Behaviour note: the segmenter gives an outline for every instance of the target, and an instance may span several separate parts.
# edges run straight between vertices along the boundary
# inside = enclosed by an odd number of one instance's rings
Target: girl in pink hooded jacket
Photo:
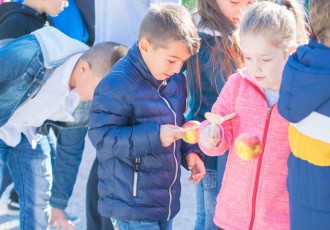
[[[226,230],[269,229],[289,229],[289,203],[286,185],[287,171],[287,161],[290,151],[288,140],[288,122],[278,113],[277,103],[283,68],[289,55],[297,45],[308,41],[304,25],[303,11],[299,7],[295,0],[281,0],[284,6],[270,2],[262,2],[252,6],[245,16],[240,27],[240,43],[247,68],[238,71],[230,77],[212,108],[213,113],[223,116],[236,112],[237,116],[216,126],[210,137],[211,126],[209,121],[204,121],[199,130],[199,144],[203,152],[210,156],[221,155],[229,148],[229,153],[221,190],[217,198],[217,203],[214,221],[217,226]],[[234,140],[242,133],[247,133],[258,136],[262,140],[263,152],[259,157],[248,161],[242,159],[238,156],[234,147]]]

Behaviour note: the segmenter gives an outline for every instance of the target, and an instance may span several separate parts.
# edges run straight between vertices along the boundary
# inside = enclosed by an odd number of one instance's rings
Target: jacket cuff
[[[67,206],[68,204],[68,200],[63,199],[54,197],[51,197],[49,203],[50,201],[50,205],[55,208],[64,210]]]

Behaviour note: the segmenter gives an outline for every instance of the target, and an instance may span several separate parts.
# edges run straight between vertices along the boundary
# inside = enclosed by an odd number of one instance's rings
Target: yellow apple
[[[235,140],[234,144],[236,151],[236,152],[241,159],[246,160],[250,160],[254,159],[259,156],[262,152],[262,144],[258,136],[247,133],[241,133]]]
[[[191,120],[183,124],[182,129],[183,127],[184,133],[183,140],[188,143],[192,144],[196,144],[198,141],[198,128],[200,124],[200,122],[195,120]]]

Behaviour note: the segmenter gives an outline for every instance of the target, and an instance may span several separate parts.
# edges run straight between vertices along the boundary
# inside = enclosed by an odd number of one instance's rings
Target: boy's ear
[[[91,66],[89,62],[83,59],[80,60],[80,65],[79,67],[82,72],[82,73],[86,73],[90,71],[91,70]]]
[[[150,48],[150,42],[145,38],[141,38],[138,43],[138,44],[140,51],[140,52],[145,53],[147,53]]]

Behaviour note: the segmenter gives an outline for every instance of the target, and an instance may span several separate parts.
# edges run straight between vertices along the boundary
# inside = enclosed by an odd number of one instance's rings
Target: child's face
[[[81,101],[91,101],[93,98],[94,92],[97,86],[101,80],[102,76],[95,75],[92,70],[90,64],[86,61],[82,59],[79,59],[71,75],[70,82],[70,88],[75,88],[80,97]]]
[[[244,57],[246,67],[248,71],[257,85],[262,88],[266,88],[274,90],[279,90],[281,82],[283,69],[289,55],[289,51],[285,51],[284,48],[280,48],[276,46],[271,42],[270,38],[265,35],[259,34],[247,33],[240,35],[240,41],[241,47]]]
[[[44,3],[43,7],[43,12],[51,16],[57,16],[60,12],[64,10],[64,8],[68,6],[69,5],[67,0],[47,0],[42,2]]]
[[[93,98],[94,92],[101,79],[100,77],[93,76],[92,72],[91,71],[85,75],[78,78],[77,79],[76,89],[82,101],[91,101]]]
[[[241,21],[244,15],[245,11],[247,7],[248,6],[254,3],[257,0],[216,0],[216,2],[220,10],[231,22],[235,24],[239,24]]]
[[[139,48],[141,52],[143,58],[146,64],[154,78],[158,80],[164,80],[170,78],[174,73],[179,73],[184,62],[191,56],[186,45],[180,41],[176,41],[170,42],[166,48],[155,47],[145,39],[141,39],[139,42]]]

